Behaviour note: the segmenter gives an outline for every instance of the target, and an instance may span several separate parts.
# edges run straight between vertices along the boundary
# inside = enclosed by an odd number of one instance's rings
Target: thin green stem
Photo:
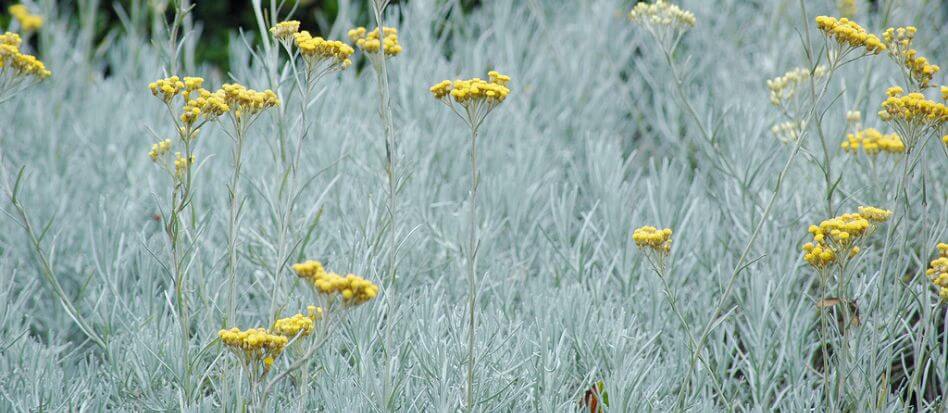
[[[467,381],[466,388],[466,409],[469,413],[474,410],[474,383],[475,351],[475,342],[477,282],[477,263],[478,243],[477,192],[479,181],[477,165],[477,142],[478,132],[476,127],[471,128],[471,168],[472,176],[469,200],[469,238],[467,263],[468,267],[468,274],[469,298],[468,302],[469,312]]]

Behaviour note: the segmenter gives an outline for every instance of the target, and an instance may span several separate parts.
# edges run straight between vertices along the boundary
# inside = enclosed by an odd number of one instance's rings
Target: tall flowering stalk
[[[386,160],[385,171],[387,182],[387,202],[389,239],[385,280],[386,294],[386,324],[384,336],[385,365],[383,375],[383,404],[390,409],[394,399],[393,376],[393,360],[396,356],[393,351],[392,340],[394,325],[397,319],[397,250],[398,236],[397,205],[398,177],[396,169],[398,158],[398,145],[391,102],[387,60],[403,52],[399,43],[397,29],[390,27],[383,27],[384,12],[389,0],[372,0],[372,6],[377,28],[368,32],[363,26],[348,31],[349,40],[365,53],[376,75],[376,82],[379,100],[379,113],[383,128]]]
[[[488,115],[505,100],[510,91],[507,85],[511,78],[496,71],[490,71],[488,82],[478,78],[451,81],[445,80],[431,87],[430,92],[456,115],[467,124],[470,130],[471,184],[469,199],[469,241],[467,249],[468,287],[468,308],[469,312],[467,381],[466,390],[466,409],[472,412],[474,405],[475,329],[476,325],[477,271],[477,254],[479,247],[477,205],[477,192],[479,181],[477,162],[477,141],[479,129]]]
[[[241,204],[239,194],[239,187],[244,143],[249,130],[264,110],[279,105],[279,100],[274,92],[268,89],[262,92],[249,89],[239,84],[225,84],[222,88],[224,98],[229,107],[225,130],[232,140],[233,173],[228,188],[230,205],[228,225],[228,290],[227,307],[223,326],[228,326],[235,320],[236,310],[236,286],[238,259],[237,253]]]
[[[808,230],[813,240],[803,245],[804,261],[817,270],[820,280],[821,294],[816,306],[819,312],[821,341],[820,346],[823,359],[823,372],[824,394],[827,398],[828,406],[833,406],[834,400],[838,400],[844,389],[850,355],[850,340],[847,332],[850,326],[856,327],[860,324],[854,300],[849,299],[849,264],[864,248],[868,239],[880,225],[889,220],[892,215],[892,211],[866,206],[860,206],[857,213],[848,213],[823,221],[818,225],[811,225]],[[832,342],[826,317],[826,309],[838,305],[842,308],[838,323],[839,340],[841,348],[830,353],[827,345]],[[833,393],[830,387],[828,367],[832,356],[835,360],[836,398],[829,398]],[[828,296],[827,292],[835,288],[835,296]]]
[[[173,282],[175,314],[180,325],[181,339],[181,383],[186,401],[191,399],[193,393],[189,352],[190,342],[190,323],[188,297],[188,254],[194,250],[183,245],[184,235],[188,230],[186,216],[192,204],[193,166],[195,162],[194,147],[202,126],[208,122],[216,119],[230,110],[223,92],[219,91],[213,93],[203,88],[204,78],[174,76],[151,83],[149,87],[153,95],[161,101],[167,110],[177,135],[176,140],[166,139],[153,144],[149,156],[171,179],[170,207],[162,215],[170,259],[168,267]],[[170,154],[174,146],[183,147],[172,156]]]
[[[271,313],[275,315],[283,296],[281,286],[283,278],[279,275],[292,258],[297,243],[292,240],[292,230],[301,179],[299,175],[301,158],[304,143],[309,135],[308,107],[311,103],[313,91],[318,81],[328,74],[344,70],[351,65],[350,56],[355,52],[352,47],[342,42],[312,36],[307,30],[300,31],[300,22],[291,20],[278,23],[270,29],[270,33],[281,45],[287,55],[294,80],[293,84],[299,96],[298,133],[295,150],[280,176],[280,189],[279,196],[281,209],[277,218],[278,223],[275,258],[270,271],[273,284],[270,295],[271,299]]]

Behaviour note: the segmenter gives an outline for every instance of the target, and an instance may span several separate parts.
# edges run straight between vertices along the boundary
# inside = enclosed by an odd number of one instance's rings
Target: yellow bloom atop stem
[[[276,26],[270,28],[269,31],[276,39],[283,41],[289,41],[299,32],[300,22],[295,20],[279,22]]]
[[[327,40],[321,37],[314,37],[307,31],[302,31],[293,35],[294,43],[298,49],[300,54],[307,65],[308,72],[314,74],[318,77],[326,73],[347,69],[351,64],[350,56],[354,53],[354,49],[350,46],[342,42],[333,40]]]
[[[919,89],[924,89],[930,86],[934,76],[941,68],[936,65],[930,64],[927,58],[918,55],[918,51],[912,47],[912,43],[917,32],[917,28],[913,26],[905,26],[907,27],[887,28],[883,34],[883,39],[887,47],[889,54],[895,62],[904,68],[908,71],[908,76]]]
[[[888,96],[882,103],[882,109],[879,113],[879,117],[884,121],[892,123],[901,136],[906,138],[906,145],[909,151],[913,148],[920,138],[931,133],[937,133],[948,120],[948,107],[943,103],[928,99],[923,93],[916,92],[905,94],[901,87],[890,87],[886,92]]]
[[[378,28],[368,31],[363,27],[358,27],[348,31],[348,37],[356,46],[364,52],[372,54],[377,54],[381,49],[385,56],[396,56],[402,52],[402,48],[398,40],[398,32],[396,28],[390,27],[383,27],[382,31],[383,39],[379,40],[379,32]]]
[[[876,36],[868,32],[861,26],[855,22],[844,17],[839,19],[828,16],[818,16],[816,19],[817,28],[824,33],[826,37],[833,40],[840,45],[846,48],[841,55],[850,50],[864,48],[868,54],[878,54],[886,50],[886,45]]]
[[[893,212],[887,210],[871,207],[863,206],[858,209],[859,213],[848,213],[823,221],[818,225],[811,225],[808,230],[813,237],[812,242],[807,242],[803,247],[805,261],[814,267],[821,271],[833,264],[839,263],[844,264],[847,260],[860,252],[860,244],[875,230],[876,226],[888,220]]]
[[[847,139],[841,144],[841,148],[848,153],[856,154],[860,148],[868,155],[876,155],[882,152],[895,154],[905,152],[905,145],[897,133],[884,134],[873,128],[867,128],[847,135]]]
[[[16,80],[29,80],[27,79],[40,80],[45,79],[51,76],[51,72],[47,70],[43,62],[32,55],[24,54],[20,51],[22,40],[18,34],[10,32],[6,32],[0,36],[0,80],[9,76]],[[11,68],[11,71],[7,71],[6,68]]]
[[[314,319],[308,316],[305,316],[301,314],[297,314],[291,317],[276,320],[271,332],[291,338],[297,336],[307,336],[312,333],[314,326]]]
[[[937,245],[938,253],[938,257],[930,262],[930,268],[926,270],[926,275],[938,291],[940,297],[944,302],[948,303],[948,243],[940,243]]]
[[[152,160],[157,162],[159,158],[166,154],[170,151],[172,146],[172,141],[169,139],[167,139],[154,144],[153,144],[149,153],[148,154]]]
[[[232,328],[219,331],[218,335],[222,343],[241,356],[243,361],[248,364],[248,368],[253,368],[262,364],[264,373],[268,372],[274,361],[283,351],[289,341],[287,337],[279,334],[273,334],[262,328],[254,328],[243,331],[238,328]]]
[[[294,264],[293,269],[299,277],[310,281],[317,292],[328,295],[338,294],[346,304],[361,304],[373,299],[378,295],[379,289],[374,283],[353,274],[342,276],[325,270],[320,262],[311,260],[302,263]]]
[[[42,27],[44,21],[42,16],[31,13],[25,5],[21,4],[16,4],[9,7],[8,10],[11,15],[18,23],[24,32],[32,32],[37,30]]]
[[[651,249],[658,252],[665,253],[669,252],[671,247],[671,242],[672,230],[667,228],[661,229],[651,226],[644,226],[633,230],[633,240],[638,247],[642,249]]]
[[[489,80],[485,81],[479,78],[474,78],[463,80],[459,79],[453,81],[445,80],[434,85],[428,89],[435,98],[441,101],[454,111],[459,116],[466,120],[472,128],[476,129],[491,111],[502,103],[511,92],[507,85],[511,78],[496,71],[492,71],[488,73]],[[461,111],[455,105],[461,106]]]

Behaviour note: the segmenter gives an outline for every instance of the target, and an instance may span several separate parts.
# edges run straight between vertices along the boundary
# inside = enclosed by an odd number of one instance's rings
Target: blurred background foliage
[[[226,70],[229,62],[228,45],[232,34],[242,28],[246,30],[256,30],[256,24],[250,0],[229,1],[215,0],[191,0],[193,17],[201,29],[199,42],[195,55],[198,64],[206,63]],[[155,4],[157,0],[55,0],[58,15],[79,17],[78,8],[87,6],[91,2],[99,2],[96,26],[98,39],[105,39],[111,31],[122,30],[122,15],[143,3]],[[325,33],[339,14],[339,0],[286,0],[282,10],[296,9],[293,18],[302,21],[305,28],[315,34]],[[355,2],[364,2],[366,7],[360,7],[361,14],[354,18],[354,25],[370,25],[368,12],[372,9],[368,0],[355,0]],[[8,7],[21,1],[0,0],[3,12],[0,16],[0,27],[8,27],[10,17],[7,12]],[[468,12],[479,6],[482,0],[458,0],[463,10]],[[411,0],[392,0],[389,7],[396,12],[388,15],[396,17],[399,6]],[[166,20],[170,21],[173,17],[171,11],[174,6],[168,5]],[[172,3],[180,0],[165,0],[163,2]],[[263,0],[263,4],[269,4],[269,0]]]

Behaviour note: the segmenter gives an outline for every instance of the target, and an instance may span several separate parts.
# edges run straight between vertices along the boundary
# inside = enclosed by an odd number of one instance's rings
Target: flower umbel
[[[696,20],[694,14],[664,0],[658,0],[654,3],[638,2],[629,14],[629,19],[635,23],[655,29],[655,28],[666,27],[684,31],[695,26]]]
[[[392,27],[383,27],[383,38],[379,40],[379,32],[377,28],[367,32],[366,27],[358,27],[348,31],[348,37],[359,49],[366,53],[378,54],[381,49],[386,57],[396,56],[402,52],[402,48],[398,40],[398,32],[396,28]]]
[[[379,287],[372,282],[361,277],[351,274],[343,276],[330,272],[326,272],[322,265],[319,261],[310,260],[302,263],[294,264],[293,269],[299,277],[309,281],[318,293],[329,295],[339,295],[345,304],[355,305],[362,304],[378,296]]]
[[[848,53],[854,50],[864,48],[866,54],[878,54],[886,50],[886,45],[876,36],[868,32],[859,24],[844,17],[839,19],[828,16],[818,16],[815,20],[818,28],[829,39],[833,40],[840,48],[836,50],[836,54],[833,58],[841,60]]]
[[[875,231],[876,226],[888,220],[892,216],[892,211],[871,207],[864,206],[859,208],[859,213],[848,213],[823,221],[818,225],[811,225],[808,230],[813,237],[812,242],[806,243],[803,247],[805,261],[822,272],[826,268],[834,264],[844,265],[849,259],[860,252],[862,242]]]
[[[16,4],[8,8],[9,12],[17,22],[23,31],[27,33],[35,31],[41,28],[44,22],[43,17],[42,16],[31,13],[25,5],[21,4]]]
[[[887,134],[883,134],[876,129],[872,128],[869,128],[853,133],[848,134],[846,140],[841,144],[841,148],[848,153],[856,154],[861,148],[868,156],[877,155],[881,152],[896,154],[905,152],[905,146],[899,135],[895,133]]]
[[[927,277],[934,285],[938,292],[940,297],[944,302],[948,303],[948,243],[940,243],[937,245],[938,253],[938,257],[930,262],[930,267],[926,272]]]
[[[354,49],[350,46],[342,42],[333,40],[327,40],[321,37],[314,37],[307,31],[303,31],[293,34],[294,43],[303,59],[306,64],[307,70],[311,78],[317,79],[326,74],[331,72],[340,71],[348,68],[351,64],[350,56],[354,53]]]
[[[489,80],[485,81],[479,78],[452,81],[445,80],[433,86],[429,90],[435,98],[441,101],[450,108],[460,117],[466,121],[472,128],[476,129],[493,109],[500,105],[506,98],[510,91],[507,85],[511,78],[496,71],[488,72]],[[460,105],[461,111],[456,107]]]
[[[887,28],[883,34],[883,39],[887,47],[889,55],[893,60],[907,71],[907,76],[914,84],[918,90],[924,89],[930,86],[933,77],[941,68],[936,65],[930,64],[927,58],[918,55],[918,51],[912,47],[912,43],[917,32],[917,28],[913,26],[905,26],[907,27]]]

